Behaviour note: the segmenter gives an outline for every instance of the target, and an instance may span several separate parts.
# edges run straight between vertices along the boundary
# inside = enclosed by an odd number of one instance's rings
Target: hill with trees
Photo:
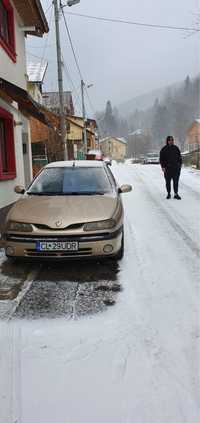
[[[194,120],[200,116],[200,75],[192,80],[188,75],[183,82],[166,88],[163,92],[161,98],[154,98],[154,103],[149,107],[145,109],[136,109],[131,111],[126,115],[126,119],[122,117],[116,107],[112,108],[111,102],[108,101],[104,112],[97,113],[97,118],[100,130],[101,137],[110,135],[117,136],[122,136],[129,139],[129,143],[133,142],[133,138],[137,135],[137,131],[140,130],[140,140],[141,144],[140,153],[145,153],[149,150],[158,150],[163,143],[167,135],[172,134],[183,151],[184,150],[187,130]]]

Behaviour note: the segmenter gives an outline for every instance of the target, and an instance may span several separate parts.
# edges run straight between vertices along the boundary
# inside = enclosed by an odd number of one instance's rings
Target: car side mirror
[[[118,192],[119,194],[124,193],[126,193],[132,191],[132,186],[127,184],[122,185],[120,188],[119,186]]]
[[[17,185],[17,187],[16,185],[14,189],[15,193],[20,194],[24,194],[25,192],[25,188],[21,185]]]

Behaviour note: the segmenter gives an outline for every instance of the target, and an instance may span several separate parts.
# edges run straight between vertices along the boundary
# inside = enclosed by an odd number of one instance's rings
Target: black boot
[[[170,199],[171,198],[171,194],[169,193],[168,192],[166,199]]]
[[[174,199],[181,200],[181,198],[177,192],[174,196]]]

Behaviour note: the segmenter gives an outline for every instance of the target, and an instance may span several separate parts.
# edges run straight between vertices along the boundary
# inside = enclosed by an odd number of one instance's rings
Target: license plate
[[[78,251],[78,242],[72,241],[73,242],[67,241],[38,241],[36,245],[36,250],[39,251]]]

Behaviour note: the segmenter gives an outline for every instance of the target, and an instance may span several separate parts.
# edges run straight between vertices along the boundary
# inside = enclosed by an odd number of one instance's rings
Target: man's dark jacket
[[[182,160],[181,153],[179,149],[176,145],[167,145],[163,147],[160,152],[160,161],[161,167],[166,169],[167,170],[176,170],[180,169],[182,164]]]

